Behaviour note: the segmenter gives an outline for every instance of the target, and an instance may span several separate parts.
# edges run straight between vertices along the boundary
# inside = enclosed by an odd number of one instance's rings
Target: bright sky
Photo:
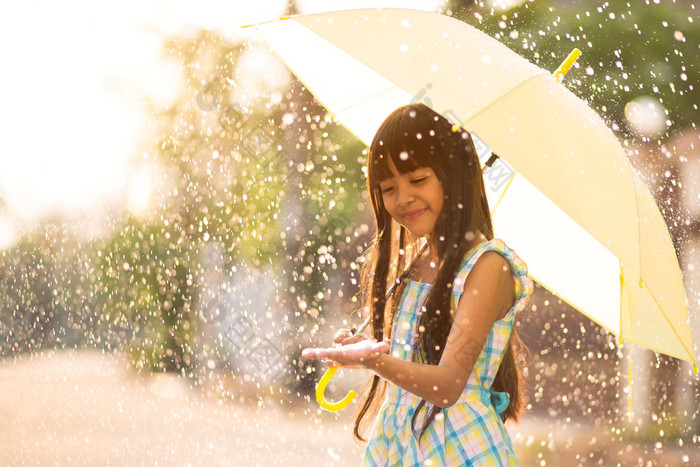
[[[129,173],[129,161],[139,157],[147,119],[142,103],[145,96],[164,105],[177,95],[179,87],[178,72],[172,65],[162,61],[160,52],[163,39],[173,34],[193,32],[196,28],[211,28],[229,38],[253,37],[253,30],[241,30],[238,26],[274,19],[284,14],[287,0],[266,0],[255,2],[205,0],[187,2],[183,0],[126,1],[114,3],[75,0],[53,1],[28,0],[23,2],[12,2],[0,8],[0,54],[4,70],[0,77],[0,123],[2,130],[0,141],[0,248],[11,244],[18,231],[29,227],[41,217],[57,211],[97,211],[106,204],[123,204],[129,190],[138,189],[144,174]],[[445,0],[296,0],[301,14],[352,8],[397,7],[436,10]]]

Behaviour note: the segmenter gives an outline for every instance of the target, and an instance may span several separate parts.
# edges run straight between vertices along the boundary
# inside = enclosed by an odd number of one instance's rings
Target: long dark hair
[[[365,253],[361,271],[361,289],[364,314],[371,316],[370,329],[375,340],[391,339],[392,325],[405,282],[401,282],[390,298],[386,299],[386,291],[418,249],[419,239],[394,221],[384,206],[379,183],[392,176],[388,161],[392,161],[399,173],[404,174],[422,167],[430,167],[439,179],[444,193],[443,207],[435,226],[434,237],[438,240],[437,251],[439,266],[436,280],[429,293],[417,325],[418,332],[413,349],[412,361],[438,365],[450,331],[453,317],[451,284],[474,238],[481,232],[488,240],[493,239],[493,227],[479,160],[470,133],[460,127],[453,128],[448,120],[425,105],[418,103],[400,107],[391,113],[380,126],[369,148],[367,162],[367,185],[377,227],[376,235]],[[493,384],[494,390],[509,392],[510,402],[503,415],[504,420],[517,420],[522,407],[521,375],[516,360],[515,344],[522,345],[514,325],[509,343]],[[357,440],[366,442],[361,433],[373,417],[382,401],[387,382],[374,374],[362,393],[355,420],[354,435]],[[424,422],[418,441],[442,408],[433,406]],[[412,416],[411,426],[414,437],[416,416],[426,402],[423,398]],[[397,268],[390,272],[390,266],[396,258]]]

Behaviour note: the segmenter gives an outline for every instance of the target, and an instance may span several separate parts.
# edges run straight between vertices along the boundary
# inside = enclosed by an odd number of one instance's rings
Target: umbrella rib
[[[640,287],[643,283],[641,258],[642,254],[641,243],[642,236],[641,235],[641,222],[639,221],[637,222],[638,232],[638,242],[637,242],[639,250],[638,258],[639,266],[639,274],[640,278],[639,281]],[[639,199],[637,188],[637,184],[635,179],[637,174],[633,173],[633,183],[634,188],[635,192],[635,205],[637,213],[637,219],[641,219],[640,215],[639,206]],[[633,172],[636,170],[630,165],[629,170]]]
[[[620,294],[619,317],[619,339],[621,345],[623,338],[622,336],[623,332],[623,310],[629,315],[630,309],[630,294],[628,286],[624,279],[624,274],[623,265],[622,261],[618,258],[619,267],[620,273],[619,277],[620,287]],[[626,308],[624,305],[624,297],[625,287],[627,290],[627,299]]]
[[[683,340],[679,335],[668,317],[658,302],[654,294],[651,290],[648,284],[645,288],[655,303],[658,309],[659,309],[679,341],[693,363],[697,362],[696,361],[694,351],[692,354],[685,344]],[[690,337],[692,345],[692,332]],[[641,280],[641,274],[640,276],[640,282]]]
[[[659,303],[655,295],[648,284],[644,284],[641,277],[641,271],[638,271],[640,278],[640,288],[645,288],[647,292],[654,302],[678,340],[693,363],[696,363],[695,354],[690,352],[683,339],[679,335],[671,321],[666,314],[663,308]],[[623,330],[622,316],[623,308],[623,287],[627,288],[627,295],[628,303],[627,308],[628,312],[632,312],[629,304],[630,294],[628,282],[624,280],[624,273],[621,260],[620,262],[620,332],[619,336],[620,340],[625,340],[648,348],[647,345],[635,341],[626,336],[622,336]],[[692,332],[691,334],[691,347],[692,345]],[[638,272],[631,269],[629,269],[633,272]],[[659,352],[666,353],[665,351],[661,351]]]
[[[512,175],[509,179],[502,193],[493,209],[492,214],[493,215],[500,204],[500,203],[508,189],[514,179],[515,175],[518,173],[515,169]]]

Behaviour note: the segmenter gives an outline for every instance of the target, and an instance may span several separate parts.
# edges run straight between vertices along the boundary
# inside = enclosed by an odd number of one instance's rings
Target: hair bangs
[[[438,173],[440,143],[435,131],[427,123],[424,118],[419,118],[414,109],[399,109],[400,112],[396,112],[388,117],[377,132],[371,144],[368,156],[368,180],[371,189],[378,189],[380,182],[393,176],[389,163],[390,159],[401,175],[411,172],[423,167],[430,167]]]

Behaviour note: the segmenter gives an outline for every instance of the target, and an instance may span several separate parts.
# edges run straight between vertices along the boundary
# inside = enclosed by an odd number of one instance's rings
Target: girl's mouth
[[[409,220],[415,219],[416,218],[421,215],[427,210],[423,209],[421,210],[412,211],[403,215],[404,219]]]

